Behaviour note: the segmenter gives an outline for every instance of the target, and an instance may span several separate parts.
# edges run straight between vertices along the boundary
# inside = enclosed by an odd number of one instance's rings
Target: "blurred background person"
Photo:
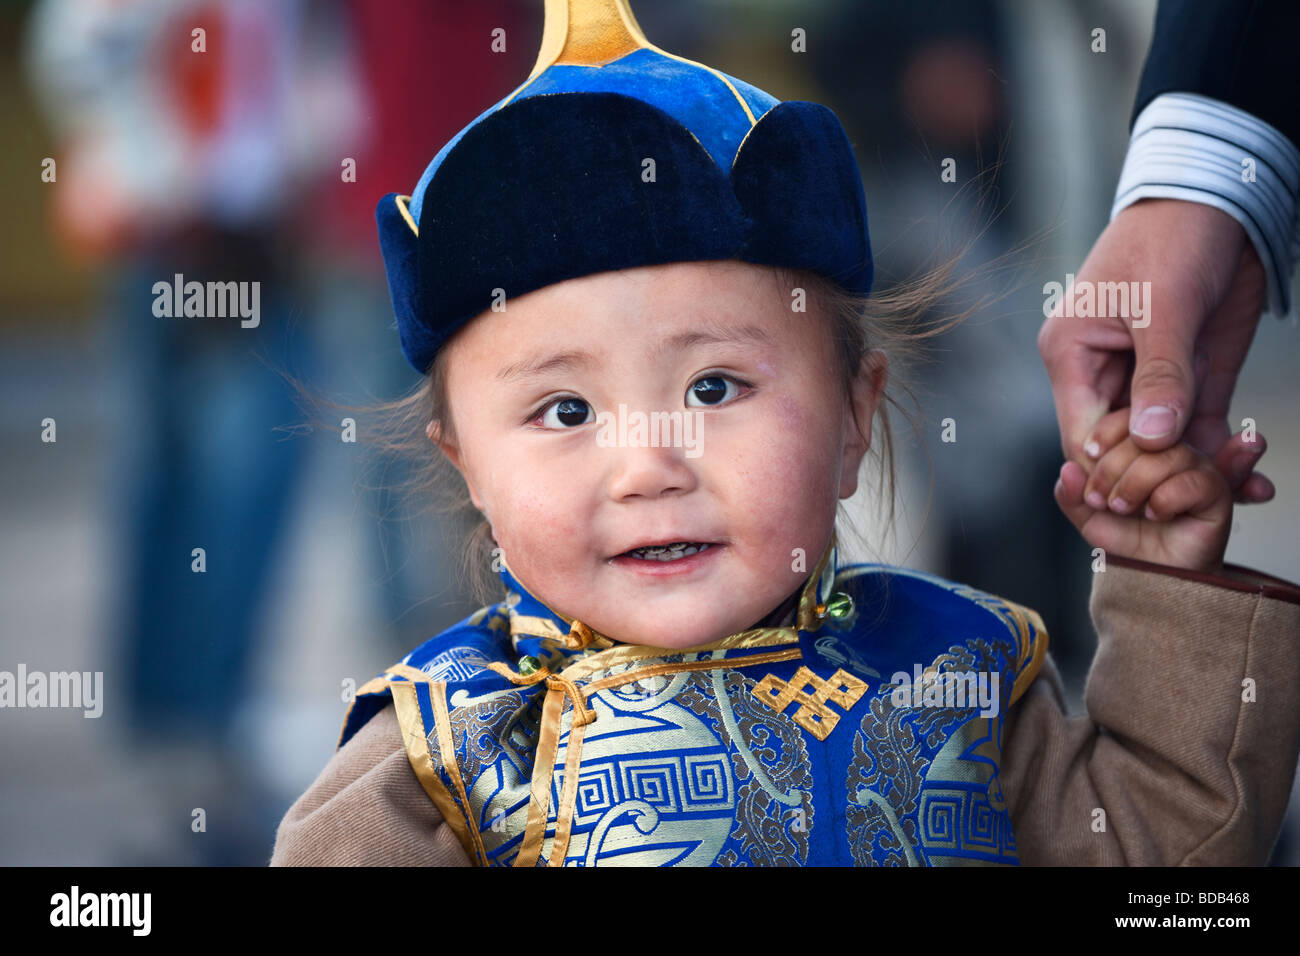
[[[271,568],[302,468],[304,446],[276,432],[296,414],[290,394],[270,364],[311,368],[313,325],[302,320],[301,258],[294,221],[305,180],[358,126],[357,88],[342,58],[312,62],[324,41],[311,31],[338,30],[337,24],[310,20],[304,3],[49,0],[35,8],[29,33],[31,74],[56,137],[63,178],[49,194],[57,232],[82,256],[111,265],[104,306],[106,359],[125,392],[120,410],[132,425],[114,434],[113,509],[122,568],[113,621],[134,760],[160,802],[160,813],[176,822],[202,806],[212,839],[190,842],[201,862],[241,862],[263,838],[263,794],[247,771],[234,717],[246,700],[250,662]],[[256,283],[260,314],[249,317],[158,315],[153,284],[176,281]]]

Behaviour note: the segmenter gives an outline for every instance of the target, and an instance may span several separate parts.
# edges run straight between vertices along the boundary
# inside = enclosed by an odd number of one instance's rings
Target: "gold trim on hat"
[[[405,195],[398,195],[394,200],[401,215],[414,235],[418,237],[418,227],[413,218],[408,207],[412,197]]]
[[[545,0],[544,31],[538,57],[528,78],[501,103],[505,107],[552,65],[603,66],[639,49],[649,49],[661,55],[709,71],[728,88],[741,106],[752,128],[756,120],[748,104],[730,80],[723,74],[710,66],[668,52],[648,40],[635,19],[628,0]]]
[[[530,80],[554,64],[587,65],[602,65],[650,45],[634,16],[626,0],[546,0],[544,33],[538,58],[530,75]]]

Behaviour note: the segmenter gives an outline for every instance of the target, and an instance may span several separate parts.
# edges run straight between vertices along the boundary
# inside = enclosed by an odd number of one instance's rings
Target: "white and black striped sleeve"
[[[1267,272],[1267,309],[1281,318],[1290,311],[1290,277],[1300,249],[1300,149],[1273,126],[1244,111],[1219,100],[1193,93],[1169,92],[1155,96],[1133,122],[1130,141],[1110,217],[1142,198],[1172,198],[1208,204],[1224,211],[1240,223],[1254,245]]]

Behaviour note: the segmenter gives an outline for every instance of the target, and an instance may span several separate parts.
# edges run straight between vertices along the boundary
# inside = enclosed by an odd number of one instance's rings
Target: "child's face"
[[[839,377],[826,322],[812,310],[796,312],[772,270],[734,261],[678,263],[595,274],[545,287],[474,318],[448,345],[447,387],[458,445],[439,443],[467,480],[475,505],[486,512],[511,572],[547,606],[619,641],[665,647],[705,644],[745,629],[766,616],[807,578],[832,535],[837,500],[853,494],[866,445],[857,433]],[[695,418],[675,448],[635,442],[633,415],[660,412]],[[859,418],[867,435],[885,376],[884,356],[875,350],[853,390]],[[637,545],[669,541],[713,542],[694,556],[663,564],[620,555]],[[507,371],[546,362],[561,353],[588,353],[513,377]],[[616,445],[621,403],[629,440]],[[603,430],[598,415],[613,417],[612,427]]]

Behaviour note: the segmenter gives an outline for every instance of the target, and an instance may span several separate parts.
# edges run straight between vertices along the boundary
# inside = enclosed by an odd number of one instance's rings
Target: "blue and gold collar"
[[[509,618],[509,630],[514,651],[520,655],[531,655],[552,665],[569,663],[576,657],[611,648],[632,646],[591,629],[579,620],[557,613],[530,591],[511,571],[502,554],[498,571],[506,591],[505,605]],[[813,632],[821,628],[831,597],[837,570],[837,538],[834,534],[799,591],[797,602],[777,621],[772,621],[772,615],[750,628],[709,644],[691,648],[663,649],[664,654],[679,654],[726,648],[750,647],[791,642],[798,639],[801,632]]]

